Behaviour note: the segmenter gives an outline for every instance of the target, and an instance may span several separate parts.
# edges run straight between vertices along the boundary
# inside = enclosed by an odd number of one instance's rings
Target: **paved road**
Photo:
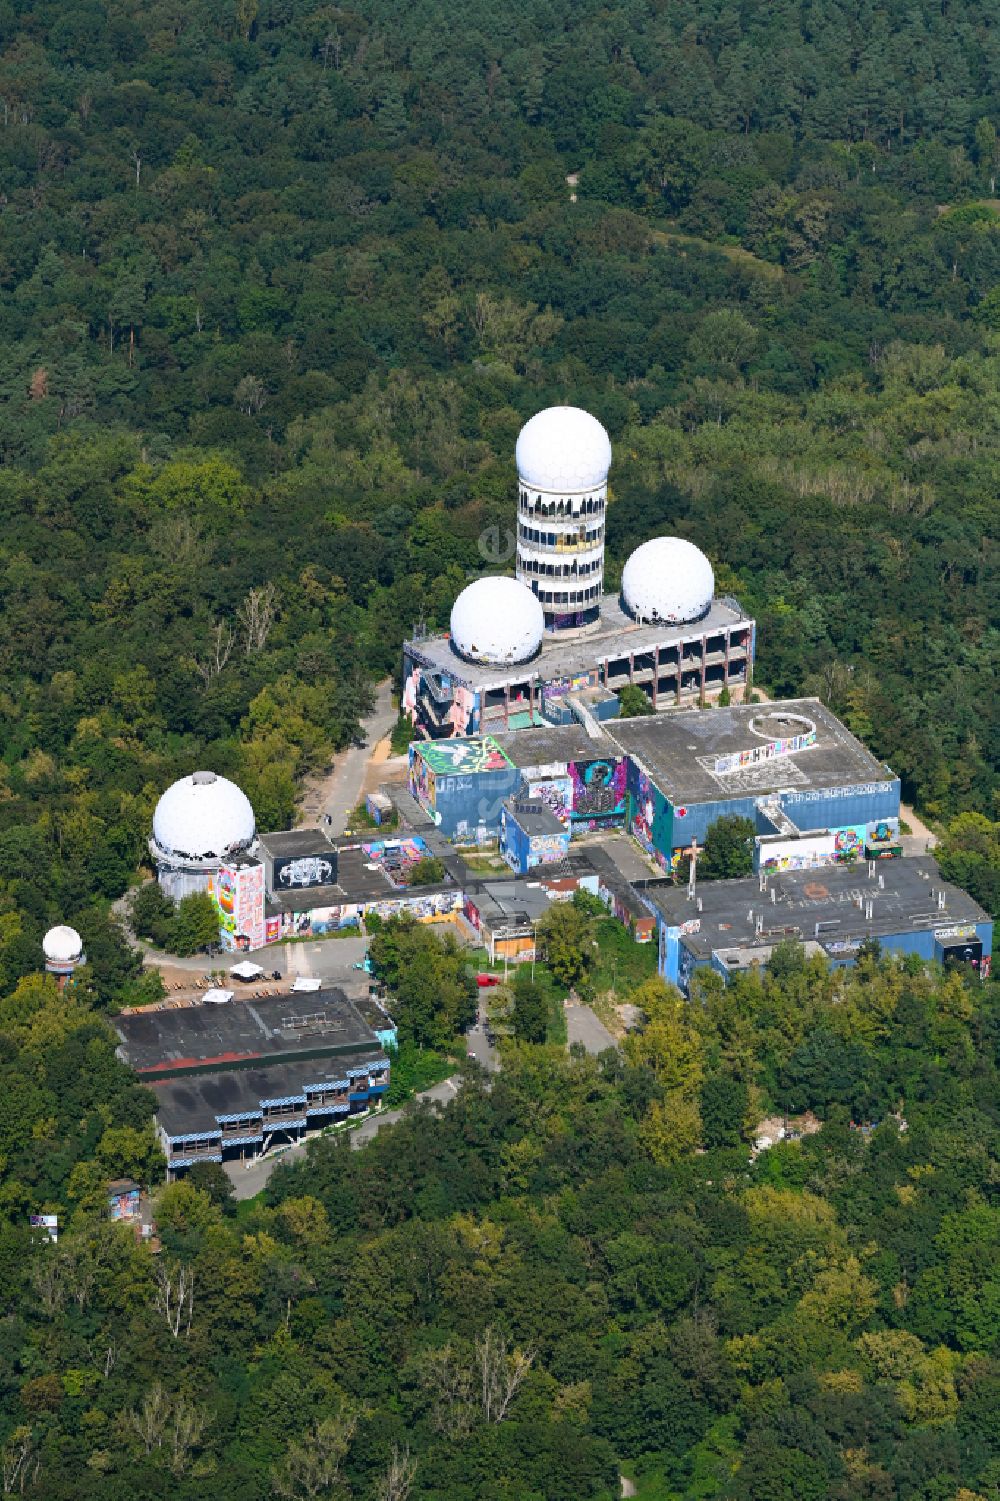
[[[497,1054],[489,1042],[485,1028],[485,1011],[481,1006],[475,1023],[466,1035],[466,1050],[469,1057],[474,1059],[490,1072],[496,1072],[500,1066]]]
[[[244,1164],[237,1162],[228,1162],[222,1165],[233,1184],[235,1199],[240,1200],[249,1199],[261,1192],[278,1164],[298,1160],[305,1156],[307,1143],[299,1143],[282,1152]],[[382,1129],[400,1120],[406,1111],[404,1106],[368,1117],[362,1124],[350,1132],[351,1148],[357,1149],[370,1140]],[[458,1093],[459,1079],[453,1076],[415,1096],[416,1100],[446,1105]]]
[[[398,716],[391,702],[391,685],[388,679],[377,686],[375,706],[371,714],[362,722],[363,744],[349,747],[338,755],[329,774],[319,783],[308,790],[303,800],[302,810],[306,822],[329,814],[331,823],[327,830],[333,837],[342,834],[348,826],[348,816],[361,800],[365,775],[373,749],[390,733]]]
[[[567,1004],[565,1011],[567,1026],[567,1040],[569,1045],[578,1042],[582,1043],[588,1053],[596,1055],[609,1048],[618,1046],[615,1039],[589,1006],[578,1002]]]

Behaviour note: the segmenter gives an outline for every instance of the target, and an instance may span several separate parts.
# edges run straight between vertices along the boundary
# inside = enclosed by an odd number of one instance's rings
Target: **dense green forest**
[[[360,1501],[612,1501],[620,1465],[657,1501],[992,1501],[1000,1488],[1000,1213],[998,1209],[1000,989],[869,956],[855,972],[827,970],[779,949],[768,974],[738,979],[728,991],[712,976],[690,1007],[653,980],[634,993],[648,1026],[599,1060],[513,1043],[490,1084],[475,1071],[444,1114],[425,1109],[355,1153],[343,1138],[314,1143],[305,1162],[277,1170],[264,1200],[235,1208],[222,1170],[204,1164],[159,1197],[162,1252],[155,1259],[104,1218],[95,1179],[139,1140],[100,1139],[97,1167],[73,1172],[71,1228],[56,1247],[30,1247],[23,1220],[0,1231],[4,1473],[20,1461],[32,1494],[75,1500],[330,1497]],[[823,1128],[750,1157],[746,1141],[763,1109],[796,1113],[812,1106]]]
[[[418,618],[440,626],[468,574],[503,560],[514,512],[513,444],[521,422],[542,404],[565,399],[594,409],[616,446],[609,534],[611,583],[628,549],[657,529],[690,534],[759,619],[759,677],[772,692],[819,691],[897,772],[925,815],[996,814],[996,478],[1000,424],[1000,228],[994,182],[1000,155],[991,115],[1000,69],[993,5],[896,7],[551,3],[312,6],[302,0],[83,4],[0,4],[0,519],[0,753],[0,870],[29,934],[121,891],[139,860],[154,798],[175,775],[205,761],[245,786],[265,827],[288,821],[301,775],[349,738],[375,677],[398,670],[398,643]]]
[[[632,546],[659,531],[689,535],[758,620],[758,677],[772,693],[818,692],[897,773],[919,812],[946,829],[945,870],[999,910],[997,480],[1000,469],[1000,12],[994,0],[886,5],[564,0],[317,4],[309,0],[0,0],[0,1484],[54,1498],[344,1496],[385,1501],[572,1501],[616,1495],[618,1465],[636,1466],[645,1496],[759,1501],[994,1501],[1000,1494],[998,993],[870,958],[854,980],[803,967],[797,955],[682,1014],[653,985],[636,995],[648,1021],[622,1062],[515,1044],[491,1090],[475,1076],[442,1119],[420,1116],[356,1154],[325,1143],[239,1215],[210,1171],[165,1192],[159,1259],[105,1222],[104,1180],[121,1172],[156,1179],[151,1098],[117,1061],[104,1013],[151,991],[109,911],[141,863],[153,805],[168,781],[202,763],[241,783],[265,828],[290,822],[303,776],[348,742],[416,620],[440,627],[465,580],[510,558],[516,432],[541,405],[566,400],[596,412],[615,445],[608,535],[610,584]],[[37,977],[40,935],[53,919],[75,922],[91,962],[71,996]],[[747,1161],[760,1114],[810,1107],[824,1129]],[[411,976],[410,1027],[440,1045],[470,1004],[456,973],[446,1016]],[[27,1213],[60,1212],[59,1248],[30,1241]]]

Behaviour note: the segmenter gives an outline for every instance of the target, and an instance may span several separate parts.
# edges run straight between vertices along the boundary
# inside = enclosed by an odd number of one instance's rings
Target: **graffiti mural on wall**
[[[476,694],[467,687],[459,685],[455,689],[454,699],[448,716],[453,736],[466,736],[474,729],[476,702]]]
[[[309,937],[322,935],[357,924],[361,915],[375,914],[385,921],[405,912],[419,922],[439,921],[448,918],[462,906],[462,894],[457,889],[359,905],[355,904],[317,908],[301,912],[284,912],[281,917],[281,936]]]
[[[578,691],[591,685],[597,678],[596,668],[593,672],[586,672],[568,677],[553,678],[543,685],[543,697],[547,700],[558,699],[573,691]]]
[[[573,782],[568,773],[566,775],[528,781],[527,786],[528,794],[531,799],[543,802],[561,822],[568,825],[571,819],[573,798]]]
[[[584,824],[590,827],[624,819],[627,764],[625,760],[616,761],[599,759],[590,761],[568,763],[568,768],[573,790],[571,820],[574,825]]]
[[[394,840],[364,842],[362,848],[368,860],[375,862],[395,886],[405,887],[409,885],[410,875],[413,866],[428,854],[428,846],[418,835]]]
[[[264,941],[264,910],[265,886],[263,865],[255,863],[243,866],[220,866],[214,885],[210,882],[209,890],[220,916],[220,941],[226,950],[243,952],[261,947]]]
[[[648,853],[653,853],[653,824],[655,808],[653,798],[653,789],[649,779],[644,771],[639,770],[634,796],[634,806],[631,833]]]
[[[528,862],[529,867],[539,864],[555,862],[564,859],[568,852],[568,842],[566,836],[552,835],[538,835],[531,838],[529,847]]]
[[[807,869],[837,863],[850,863],[868,856],[898,853],[898,820],[893,818],[870,823],[845,826],[805,834],[797,838],[760,840],[759,868],[767,873]]]

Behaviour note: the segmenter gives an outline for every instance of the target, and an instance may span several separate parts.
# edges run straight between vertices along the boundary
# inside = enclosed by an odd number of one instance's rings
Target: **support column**
[[[629,656],[629,681],[633,686],[635,681],[634,674],[634,651]]]
[[[652,704],[655,713],[657,708],[658,686],[658,682],[660,667],[660,649],[658,644],[654,647],[653,658]]]
[[[701,706],[704,706],[705,700],[707,661],[707,635],[703,635],[702,640],[702,649],[699,699]]]
[[[730,668],[731,632],[727,629],[725,636],[725,659],[724,680],[727,691],[729,687]]]
[[[510,708],[510,686],[509,681],[504,684],[504,716],[505,730],[509,730]]]

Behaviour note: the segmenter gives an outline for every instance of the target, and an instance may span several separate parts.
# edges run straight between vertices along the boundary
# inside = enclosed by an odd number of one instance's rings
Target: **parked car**
[[[500,975],[495,975],[483,972],[479,972],[476,977],[476,983],[481,988],[486,988],[495,986],[502,983],[503,977]]]

